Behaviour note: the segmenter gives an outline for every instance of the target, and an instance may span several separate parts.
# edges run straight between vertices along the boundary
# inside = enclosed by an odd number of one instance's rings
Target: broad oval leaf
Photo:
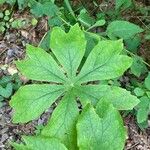
[[[77,127],[78,145],[80,150],[122,150],[124,146],[126,137],[126,131],[123,125],[120,114],[118,112],[112,105],[107,102],[103,101],[104,102],[99,102],[101,103],[97,105],[96,112],[94,109],[91,105],[88,104],[84,109],[80,116],[78,120]],[[105,108],[105,110],[102,109]],[[100,113],[104,112],[103,113],[103,114]]]
[[[30,121],[37,118],[40,115],[54,103],[56,99],[64,93],[64,87],[59,85],[52,85],[44,84],[40,85],[36,84],[37,85],[33,84],[31,85],[27,85],[20,88],[17,92],[12,98],[10,102],[11,107],[15,108],[14,109],[13,122],[16,123],[20,122],[23,123]]]
[[[24,144],[22,144],[12,143],[12,145],[15,149],[16,150],[67,150],[67,149],[58,139],[52,138],[48,138],[40,136],[33,136],[35,137],[31,136],[26,136],[22,138],[24,139],[22,140],[26,143]]]
[[[140,33],[144,31],[143,29],[136,25],[127,21],[121,21],[117,20],[112,22],[108,25],[106,32],[108,36],[112,39],[113,39],[117,37],[125,39],[128,39],[134,36],[138,33]]]

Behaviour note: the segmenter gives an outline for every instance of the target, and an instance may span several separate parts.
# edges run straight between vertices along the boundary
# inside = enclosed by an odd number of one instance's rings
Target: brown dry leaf
[[[10,75],[12,75],[16,73],[18,73],[18,71],[15,66],[9,66],[7,70]]]

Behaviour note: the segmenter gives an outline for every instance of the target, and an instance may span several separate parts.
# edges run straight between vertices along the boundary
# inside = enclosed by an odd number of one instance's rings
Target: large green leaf
[[[15,95],[13,96],[11,102],[10,100],[10,105],[13,107],[15,112],[14,111],[13,121],[14,123],[23,122],[21,123],[27,122],[33,119],[35,119],[40,115],[48,108],[49,108],[56,99],[64,92],[64,88],[63,86],[53,85],[44,84],[40,85],[36,84],[37,85],[34,84],[30,85],[29,85],[21,87]]]
[[[101,85],[88,85],[84,86],[76,87],[76,94],[77,92],[82,104],[85,105],[90,102],[92,104],[95,106],[99,100],[106,99],[108,99],[113,105],[113,106],[119,110],[129,110],[134,108],[139,102],[139,100],[128,91],[119,87],[115,86]]]
[[[108,40],[104,41],[99,41],[99,43],[97,44],[89,55],[80,73],[77,78],[77,81],[81,83],[84,82],[98,80],[104,80],[108,79],[115,78],[123,74],[125,70],[129,68],[131,65],[132,61],[130,57],[122,55],[119,55],[123,48],[122,40],[115,41],[111,41]]]
[[[97,104],[96,113],[94,109],[91,105],[87,105],[84,109],[80,116],[78,120],[77,127],[78,145],[80,150],[122,150],[124,146],[126,137],[126,131],[123,125],[120,114],[118,112],[112,105],[105,101],[101,102]]]
[[[76,135],[76,131],[75,127],[77,119],[79,112],[75,99],[75,98],[72,92],[71,92],[67,94],[62,100],[52,115],[52,116],[48,124],[44,129],[42,132],[42,135],[46,136],[53,137],[60,139],[60,141],[64,143],[68,149],[72,150],[76,150],[77,148]]]
[[[48,138],[40,136],[31,137],[31,136],[29,137],[25,136],[27,137],[23,137],[23,139],[25,143],[25,145],[21,144],[20,145],[16,143],[14,143],[12,144],[15,149],[18,150],[67,150],[67,149],[59,140],[52,138]]]
[[[111,38],[120,37],[118,38],[128,39],[134,36],[138,33],[144,32],[143,31],[143,29],[136,25],[132,23],[125,21],[119,21],[117,20],[112,22],[108,25],[106,33],[107,33],[107,35]]]
[[[60,28],[54,28],[51,34],[51,44],[50,46],[53,52],[57,58],[58,60],[63,66],[66,71],[69,78],[72,78],[73,75],[73,77],[76,75],[77,69],[79,66],[82,59],[84,55],[86,46],[86,42],[83,31],[81,30],[77,24],[74,26],[73,26],[67,34]]]
[[[30,45],[28,45],[27,48],[27,54],[28,58],[25,60],[20,61],[16,62],[17,67],[21,72],[24,75],[28,78],[33,80],[46,81],[60,82],[64,82],[65,78],[64,74],[63,73],[54,60],[51,55],[50,55],[40,48],[34,47]]]

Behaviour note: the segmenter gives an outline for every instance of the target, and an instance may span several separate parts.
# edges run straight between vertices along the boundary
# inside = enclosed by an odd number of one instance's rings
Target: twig
[[[125,150],[130,150],[139,144],[139,142],[138,142],[134,144],[130,147]]]

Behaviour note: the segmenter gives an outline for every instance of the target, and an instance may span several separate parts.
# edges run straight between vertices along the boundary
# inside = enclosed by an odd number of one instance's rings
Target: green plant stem
[[[46,32],[40,41],[38,45],[39,48],[42,42],[46,36],[48,32]]]
[[[133,53],[125,49],[125,51],[129,54],[133,56],[138,56]],[[142,62],[149,67],[150,67],[150,64],[149,64],[142,59]]]
[[[93,25],[86,30],[87,31],[91,30],[91,29],[95,28],[95,24]]]
[[[67,25],[71,27],[72,25],[65,20],[61,17],[58,15],[59,18]]]
[[[70,4],[69,0],[64,0],[64,2],[66,5],[71,15],[72,15],[75,20],[77,20],[74,12]]]

